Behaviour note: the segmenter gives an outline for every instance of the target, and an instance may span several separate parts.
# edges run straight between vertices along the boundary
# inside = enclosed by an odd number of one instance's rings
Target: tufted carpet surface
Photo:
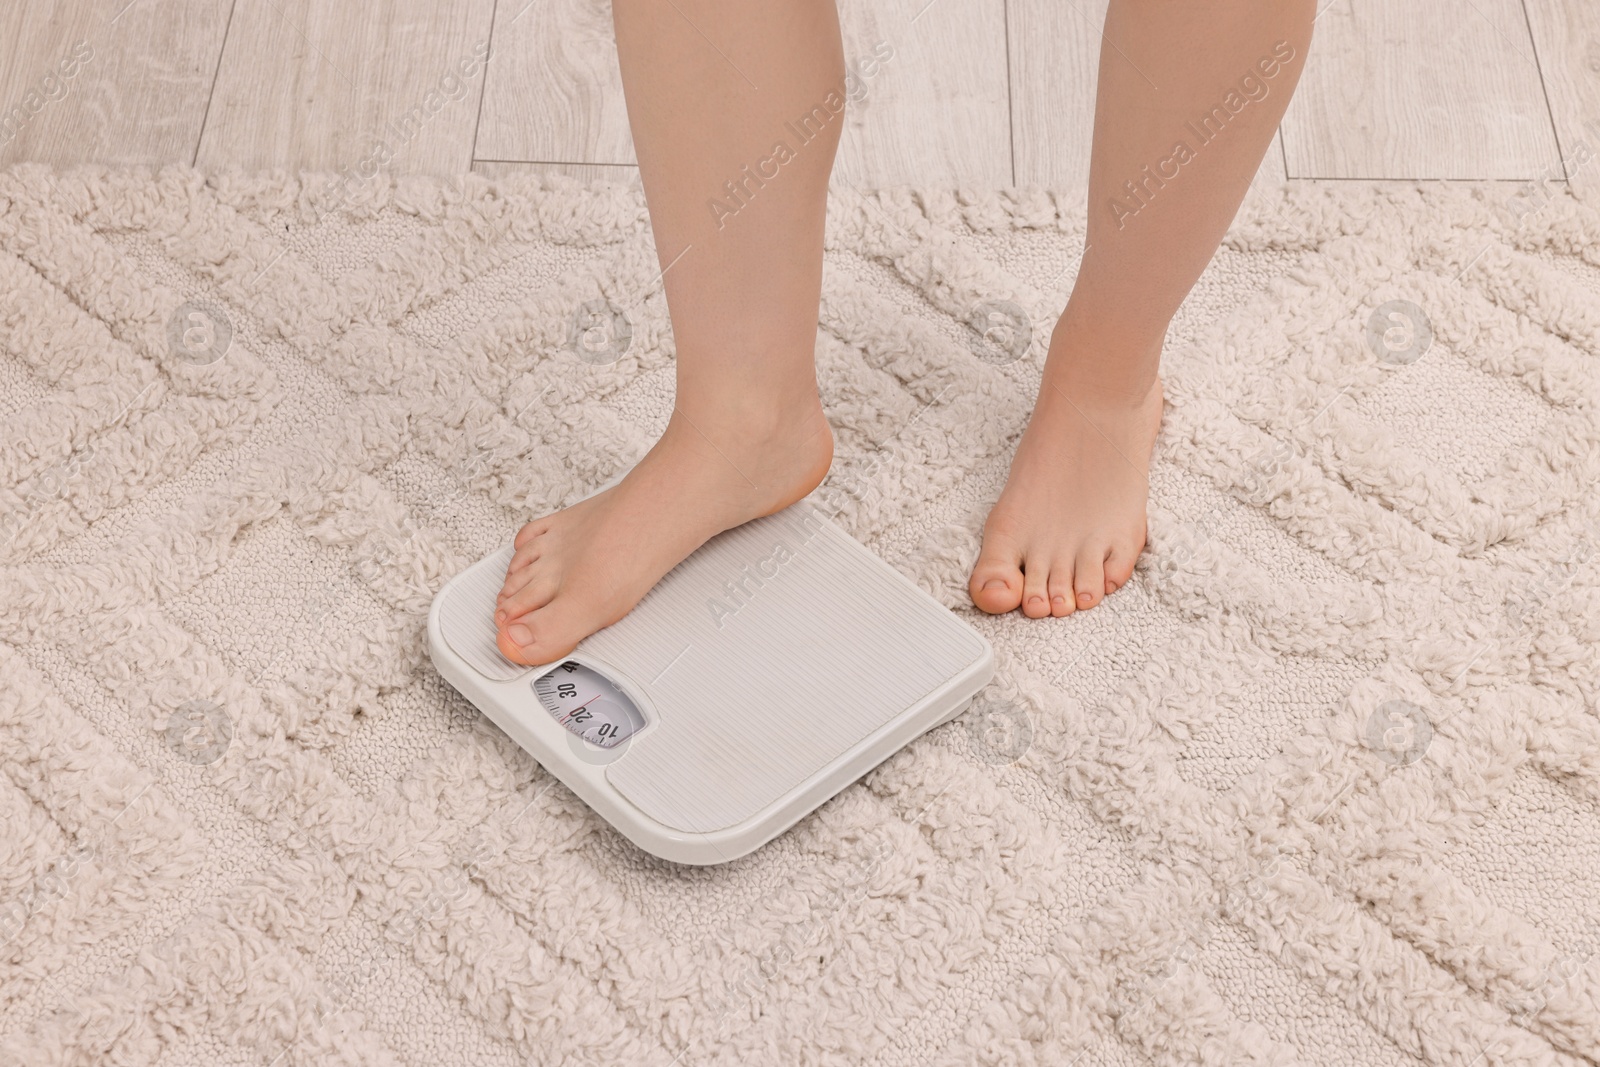
[[[965,716],[912,744],[768,847],[723,868],[677,868],[635,850],[449,689],[429,667],[422,634],[432,592],[529,518],[582,496],[641,455],[670,412],[673,350],[641,193],[560,180],[375,181],[335,193],[323,178],[20,168],[0,180],[0,1063],[33,1065],[992,1064],[1600,1064],[1600,552],[1600,215],[1578,203],[1492,188],[1301,187],[1253,198],[1173,328],[1164,360],[1168,407],[1153,480],[1150,547],[1131,585],[1093,611],[1054,621],[981,617],[963,595],[986,508],[999,492],[1082,241],[1081,203],[1038,190],[835,193],[817,357],[839,459],[818,498],[844,528],[977,626],[997,647],[998,676]]]

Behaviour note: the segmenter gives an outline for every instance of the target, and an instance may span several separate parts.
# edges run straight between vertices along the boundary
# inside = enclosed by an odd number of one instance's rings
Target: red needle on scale
[[[563,725],[567,723],[575,712],[584,708],[589,703],[598,698],[601,694],[597,693],[587,701],[579,705],[567,712],[565,717],[560,721]]]

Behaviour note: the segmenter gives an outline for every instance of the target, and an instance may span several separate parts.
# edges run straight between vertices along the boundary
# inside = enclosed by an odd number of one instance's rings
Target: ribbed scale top
[[[624,672],[648,697],[661,724],[641,734],[605,774],[616,789],[652,818],[681,831],[712,832],[739,823],[780,798],[986,653],[978,634],[805,503],[718,535],[668,574],[627,617],[585,640],[578,648]]]

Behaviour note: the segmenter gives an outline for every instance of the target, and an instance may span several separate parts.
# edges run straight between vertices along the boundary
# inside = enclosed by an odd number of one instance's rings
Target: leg
[[[1280,122],[1309,45],[1315,0],[1225,0],[1201,5],[1159,0],[1112,0],[1107,13],[1098,79],[1086,249],[1069,303],[1054,328],[1037,403],[1013,462],[1006,488],[986,523],[982,552],[968,589],[978,607],[997,614],[1020,607],[1028,617],[1060,616],[1091,606],[1128,581],[1145,540],[1148,469],[1162,407],[1158,370],[1161,347],[1169,321],[1217,249]]]
[[[675,410],[661,439],[616,488],[523,527],[496,611],[500,649],[516,661],[539,665],[560,658],[585,636],[623,617],[664,574],[714,534],[797,501],[822,481],[832,457],[832,438],[817,395],[814,365],[827,185],[843,119],[845,62],[833,0],[802,0],[753,7],[745,0],[613,0],[614,22],[630,122],[661,267],[677,350]]]

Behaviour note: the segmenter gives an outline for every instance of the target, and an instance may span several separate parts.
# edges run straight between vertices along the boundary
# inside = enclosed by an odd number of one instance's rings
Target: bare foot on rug
[[[1149,463],[1163,408],[1159,378],[1142,399],[1096,399],[1089,391],[1053,384],[1049,372],[1012,464],[1006,487],[986,522],[981,553],[969,581],[969,592],[976,606],[989,613],[1005,613],[1019,608],[1030,618],[1061,616],[1092,607],[1127,582],[1145,542]]]
[[[1013,462],[1006,487],[986,523],[982,550],[968,586],[975,605],[994,614],[1021,608],[1028,617],[1060,616],[1094,606],[1129,579],[1145,542],[1149,460],[1161,419],[1160,354],[1170,323],[1218,249],[1282,120],[1307,53],[1318,6],[1314,0],[1233,0],[1212,4],[1164,4],[1148,0],[1110,0],[1102,33],[1083,251],[1073,289],[1052,334],[1040,397]],[[1229,97],[1235,70],[1247,72],[1250,107],[1232,111],[1225,138],[1201,134],[1188,117],[1201,102]],[[1203,151],[1172,137],[1198,135]],[[1144,72],[1160,71],[1159,86]]]
[[[809,404],[793,404],[771,416],[689,419],[681,409],[675,410],[661,439],[614,488],[524,526],[515,539],[516,548],[495,613],[499,649],[510,659],[535,666],[566,656],[586,636],[622,618],[669,570],[715,534],[794,503],[820,484],[832,460],[832,434],[814,393]]]

